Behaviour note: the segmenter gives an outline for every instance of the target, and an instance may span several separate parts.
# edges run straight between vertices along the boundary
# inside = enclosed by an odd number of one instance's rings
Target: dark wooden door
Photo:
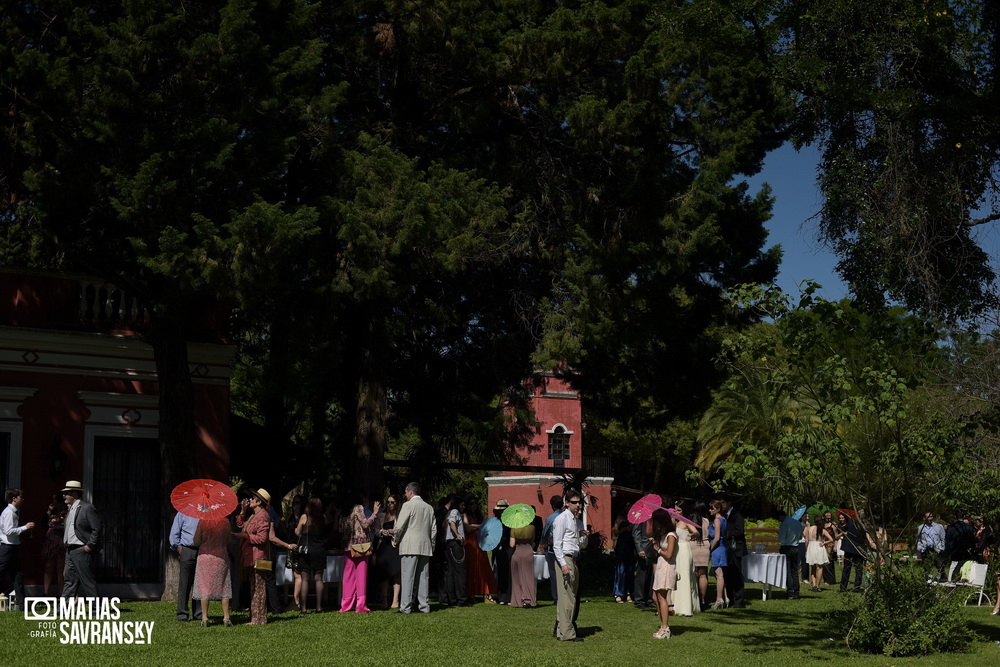
[[[156,583],[162,581],[162,536],[160,510],[160,461],[158,440],[149,438],[96,437],[94,448],[93,502],[102,519],[103,537],[101,554],[96,560],[96,576],[99,581],[111,583]]]

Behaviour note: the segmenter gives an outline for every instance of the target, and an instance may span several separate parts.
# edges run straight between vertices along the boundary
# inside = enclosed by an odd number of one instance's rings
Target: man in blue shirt
[[[189,621],[188,602],[192,589],[198,551],[194,545],[194,537],[198,526],[199,520],[180,513],[176,514],[170,532],[170,546],[179,556],[179,568],[177,603],[176,612],[178,621],[185,622]],[[192,614],[195,620],[202,620],[201,601],[196,599],[191,602]]]
[[[944,571],[945,561],[944,554],[946,550],[945,537],[946,532],[943,525],[934,521],[934,514],[928,511],[924,515],[924,522],[918,527],[916,548],[918,560],[923,561],[937,569],[937,575],[940,580],[944,580],[945,575]]]
[[[799,599],[800,585],[798,573],[799,569],[799,545],[803,532],[801,521],[787,515],[784,511],[779,511],[778,516],[780,523],[778,538],[780,546],[780,553],[786,556],[786,582],[787,596],[788,600]]]

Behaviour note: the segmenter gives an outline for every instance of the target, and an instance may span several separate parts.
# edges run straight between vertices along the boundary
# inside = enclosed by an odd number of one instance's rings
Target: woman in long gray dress
[[[534,551],[533,544],[535,536],[535,526],[530,524],[524,527],[511,529],[510,545],[513,549],[513,555],[511,559],[511,571],[512,589],[511,606],[533,608],[537,606],[536,583],[534,572]]]

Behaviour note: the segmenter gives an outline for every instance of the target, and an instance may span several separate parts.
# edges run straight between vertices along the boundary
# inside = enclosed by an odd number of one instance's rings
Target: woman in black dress
[[[321,498],[313,497],[308,501],[295,529],[295,533],[298,538],[298,545],[306,545],[307,553],[300,553],[297,571],[301,577],[301,587],[298,603],[301,614],[306,611],[310,578],[314,581],[316,604],[316,612],[321,612],[324,589],[323,575],[326,565],[325,530],[326,521]]]
[[[395,524],[399,510],[399,504],[395,495],[389,495],[386,501],[386,508],[379,520],[380,526],[376,533],[379,539],[379,543],[376,553],[375,565],[379,573],[381,581],[381,592],[384,608],[398,609],[399,605],[401,585],[401,572],[400,557],[397,548],[392,545],[392,540]],[[393,590],[391,606],[388,591],[391,582]]]

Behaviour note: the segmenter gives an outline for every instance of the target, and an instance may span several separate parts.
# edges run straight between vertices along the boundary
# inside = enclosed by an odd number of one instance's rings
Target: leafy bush
[[[867,589],[863,595],[849,599],[842,620],[845,627],[847,645],[854,650],[866,653],[879,653],[893,657],[916,656],[942,652],[962,652],[967,650],[974,636],[963,619],[960,610],[969,590],[960,588],[956,589],[928,584],[925,570],[918,566],[905,565],[892,568],[884,565],[875,567]]]

